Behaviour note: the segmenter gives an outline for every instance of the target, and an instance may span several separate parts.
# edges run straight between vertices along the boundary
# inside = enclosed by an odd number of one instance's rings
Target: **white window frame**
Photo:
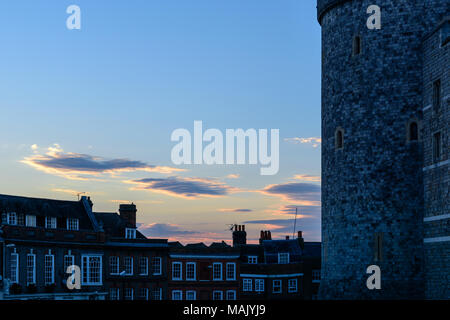
[[[253,283],[252,279],[244,278],[243,281],[243,291],[246,292],[252,292],[253,290]]]
[[[227,300],[236,300],[236,290],[227,290],[226,292],[226,296]],[[231,299],[230,296],[228,295],[233,294],[233,296]]]
[[[30,227],[35,227],[37,226],[36,221],[36,215],[26,215],[25,218],[25,226]]]
[[[152,267],[151,265],[152,270],[152,274],[155,275],[161,275],[162,273],[162,257],[153,257],[152,260]],[[155,272],[155,266],[158,266],[158,272]],[[158,261],[158,262],[156,265],[155,262]]]
[[[98,286],[102,285],[102,256],[100,255],[82,255],[81,258],[82,264],[81,273],[81,281],[82,285],[87,285]],[[90,278],[92,278],[90,262],[91,259],[97,259],[99,260],[98,275],[98,281],[94,281]],[[85,276],[86,274],[86,278],[85,280]]]
[[[236,280],[236,263],[232,262],[228,262],[230,263],[226,263],[226,280],[228,281],[232,281]],[[233,277],[229,277],[229,267],[231,266],[233,267],[232,272]]]
[[[290,262],[290,257],[289,253],[278,253],[278,264],[289,264]],[[282,260],[285,260],[281,257],[286,257],[285,261]]]
[[[248,258],[248,264],[257,264],[258,262],[258,256],[250,256],[246,257]]]
[[[143,300],[149,300],[149,288],[143,287],[142,287],[138,290],[140,290],[140,297],[143,298],[145,299]],[[144,292],[144,295],[141,294]]]
[[[128,256],[124,257],[124,271],[125,271],[124,275],[130,276],[133,275],[133,268],[134,260],[132,256]]]
[[[34,284],[36,284],[36,255],[32,253],[28,253],[30,254],[27,254],[27,275],[26,279],[27,281],[27,285]]]
[[[186,299],[185,300],[193,301],[196,300],[196,291],[194,290],[189,290],[187,291],[186,291],[185,295]],[[189,296],[192,295],[191,297]]]
[[[12,254],[11,252],[10,265],[10,279],[11,283],[19,283],[19,254],[15,252],[13,252]]]
[[[194,262],[187,262],[186,265],[186,280],[191,281],[195,281],[196,279],[196,263]],[[191,276],[189,276],[189,271],[190,273],[189,267],[192,266],[193,266],[193,270],[192,271],[193,275]]]
[[[125,238],[128,239],[136,239],[136,229],[134,228],[125,228]]]
[[[172,290],[172,300],[177,301],[182,301],[183,299],[183,291],[181,290]],[[176,295],[179,294],[179,299],[175,299],[175,295]]]
[[[118,288],[110,288],[109,295],[109,300],[120,300],[120,289]]]
[[[8,212],[7,215],[7,224],[10,225],[17,225],[17,221],[18,221],[17,217],[17,213],[15,212]]]
[[[288,279],[288,292],[290,293],[294,293],[298,292],[298,279],[294,278],[296,279]]]
[[[120,274],[120,261],[119,256],[110,256],[109,259],[109,263],[110,275],[116,275]]]
[[[222,263],[218,262],[214,262],[216,263],[213,263],[213,281],[221,281],[223,280],[223,276]],[[216,277],[216,267],[219,266],[220,276],[221,277]]]
[[[134,299],[134,288],[129,288],[129,287],[124,289],[124,300],[131,301],[135,300]],[[131,296],[127,294],[127,293],[131,293]]]
[[[139,259],[139,271],[141,276],[147,276],[148,274],[148,257],[142,257],[142,255]]]
[[[255,292],[264,292],[265,290],[265,283],[264,279],[255,279]]]
[[[182,280],[182,274],[183,276],[182,267],[182,262],[179,262],[175,261],[177,262],[172,262],[172,280],[178,280],[176,281]],[[175,277],[175,266],[179,266],[179,277]]]
[[[63,265],[64,269],[63,272],[66,273],[68,267],[69,267],[75,264],[75,257],[71,254],[66,254],[68,255],[64,255],[63,260]],[[76,272],[74,271],[76,270],[72,270],[72,273]]]
[[[57,218],[55,217],[50,217],[46,216],[45,219],[45,228],[50,229],[56,229],[57,227]]]
[[[223,291],[219,290],[214,290],[213,293],[213,300],[223,300]],[[215,295],[218,294],[220,295],[220,298],[218,299],[216,299]]]
[[[276,279],[278,280],[273,280],[272,288],[272,292],[275,293],[282,293],[282,280]],[[277,288],[279,287],[279,291],[274,289]],[[278,283],[279,283],[279,286],[275,284]]]
[[[321,280],[321,270],[319,269],[316,269],[312,270],[312,282],[315,283],[319,283]]]
[[[44,281],[45,285],[50,285],[55,283],[55,274],[54,255],[52,254],[46,254],[44,257]]]
[[[162,288],[154,288],[152,289],[151,300],[153,300],[157,301],[162,300]],[[155,292],[158,292],[159,299],[154,299],[155,295]]]
[[[79,219],[75,218],[67,218],[66,220],[66,224],[67,230],[72,231],[78,231],[79,229]]]

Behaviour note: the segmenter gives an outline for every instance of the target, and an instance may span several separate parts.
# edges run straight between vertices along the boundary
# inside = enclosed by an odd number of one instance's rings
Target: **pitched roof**
[[[124,238],[124,232],[125,228],[132,228],[129,222],[124,219],[118,214],[114,212],[94,212],[95,217],[99,222],[106,234],[112,237],[120,238]],[[136,229],[136,239],[146,239],[146,237],[140,232]]]

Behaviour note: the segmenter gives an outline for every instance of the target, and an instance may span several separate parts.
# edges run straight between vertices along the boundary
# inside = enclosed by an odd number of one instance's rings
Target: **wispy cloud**
[[[218,209],[219,212],[223,212],[236,213],[244,213],[253,212],[253,210],[252,209],[240,208],[221,208],[223,209]]]
[[[319,185],[310,183],[290,182],[285,183],[269,185],[259,192],[268,195],[281,197],[285,201],[293,202],[300,205],[311,206],[316,206],[320,205],[320,195],[321,189]]]
[[[192,230],[184,230],[181,226],[173,224],[161,223],[154,223],[152,224],[141,225],[139,229],[145,236],[150,237],[162,238],[166,238],[170,241],[179,241],[185,244],[188,243],[194,243],[203,242],[208,243],[216,241],[223,241],[224,235],[220,233],[211,232],[207,232]]]
[[[303,174],[296,174],[298,175],[294,175],[293,179],[302,181],[313,182],[320,182],[322,177],[318,176]]]
[[[107,159],[90,155],[70,152],[66,152],[57,144],[47,148],[46,154],[37,154],[24,158],[21,162],[26,164],[38,170],[73,180],[89,180],[105,174],[113,175],[123,172],[142,171],[164,173],[171,173],[177,171],[183,171],[183,169],[174,168],[166,166],[160,166],[150,165],[144,162],[125,159]],[[37,146],[31,149],[37,152]]]
[[[241,176],[238,174],[230,174],[225,177],[228,179],[237,179]]]
[[[147,190],[152,192],[164,194],[166,195],[188,199],[194,199],[202,197],[220,197],[229,195],[231,193],[238,191],[238,189],[227,185],[215,179],[195,178],[178,177],[172,176],[174,177],[162,178],[149,178],[126,181],[124,182],[136,185],[133,189],[138,190]]]
[[[298,137],[294,137],[292,138],[286,138],[283,140],[290,143],[299,144],[308,144],[312,145],[313,148],[317,148],[321,143],[321,138],[319,137],[310,137],[306,138]]]

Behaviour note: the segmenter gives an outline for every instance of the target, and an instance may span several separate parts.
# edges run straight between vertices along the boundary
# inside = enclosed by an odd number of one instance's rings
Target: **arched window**
[[[340,128],[339,127],[336,131],[335,136],[335,146],[336,150],[338,150],[343,149],[344,143],[344,133],[342,129]]]
[[[408,133],[409,141],[418,141],[419,139],[419,134],[418,123],[415,121],[413,121],[409,123]]]

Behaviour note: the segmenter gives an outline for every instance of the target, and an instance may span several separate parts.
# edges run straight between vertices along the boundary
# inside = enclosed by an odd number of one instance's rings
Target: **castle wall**
[[[425,39],[423,46],[424,57],[423,76],[424,93],[423,98],[423,125],[422,132],[424,152],[424,200],[425,204],[424,227],[425,271],[426,298],[435,299],[450,299],[450,205],[449,182],[449,153],[448,142],[450,122],[450,43],[444,44],[446,27],[450,26],[450,19],[446,23],[440,25],[430,36]],[[441,153],[439,157],[434,154],[433,147],[433,138],[436,133],[441,134]],[[440,105],[437,109],[433,104],[434,85],[436,81],[440,81]]]
[[[322,152],[322,279],[320,293],[321,298],[377,298],[392,299],[424,297],[423,216],[424,212],[422,143],[408,141],[408,123],[421,119],[422,105],[422,39],[442,18],[449,9],[448,0],[379,0],[318,0],[319,21],[322,27]],[[366,286],[366,268],[373,263],[381,267],[382,290],[369,290]],[[378,4],[382,11],[382,30],[369,30],[366,25],[368,6]],[[339,127],[343,132],[343,149],[336,148],[336,131]],[[361,40],[361,53],[354,55],[352,47],[357,35]]]

